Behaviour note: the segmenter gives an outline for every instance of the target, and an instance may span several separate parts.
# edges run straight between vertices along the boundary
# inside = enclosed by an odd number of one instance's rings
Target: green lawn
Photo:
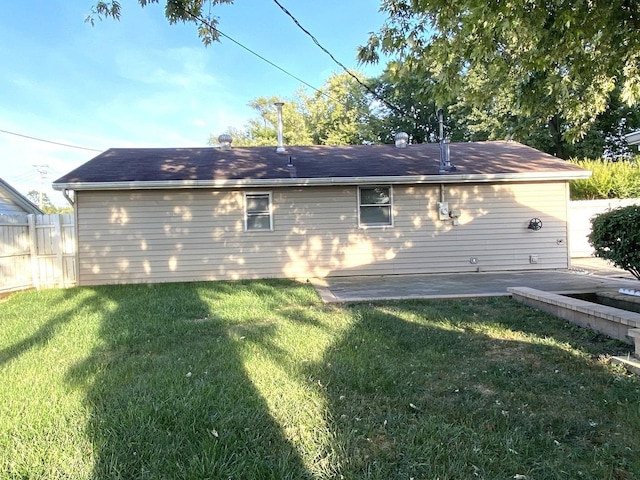
[[[466,300],[381,302],[340,306],[322,304],[311,286],[284,281],[256,281],[104,287],[18,293],[0,302],[0,478],[6,479],[259,479],[350,478],[401,479],[640,479],[640,381],[607,364],[605,355],[629,352],[629,347],[582,330],[503,297]]]

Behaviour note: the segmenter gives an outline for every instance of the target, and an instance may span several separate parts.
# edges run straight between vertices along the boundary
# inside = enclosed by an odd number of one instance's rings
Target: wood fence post
[[[28,222],[29,242],[30,248],[30,253],[32,276],[32,281],[33,285],[36,289],[40,288],[39,262],[38,255],[37,246],[37,242],[36,219],[34,214],[30,214],[27,216]]]
[[[55,259],[55,268],[54,270],[56,277],[53,282],[57,283],[60,288],[64,288],[64,282],[65,278],[64,271],[63,250],[61,224],[62,222],[60,213],[52,216],[54,230],[53,234],[54,238],[52,240],[56,261]]]

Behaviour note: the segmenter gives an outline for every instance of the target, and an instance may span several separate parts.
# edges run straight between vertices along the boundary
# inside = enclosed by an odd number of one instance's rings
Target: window
[[[245,230],[272,230],[272,198],[271,193],[258,192],[254,193],[245,193]]]
[[[358,191],[359,215],[359,225],[365,227],[388,226],[392,226],[392,192],[391,187],[360,187]]]

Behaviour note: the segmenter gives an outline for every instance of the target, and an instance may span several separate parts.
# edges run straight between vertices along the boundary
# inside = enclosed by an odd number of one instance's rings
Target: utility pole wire
[[[63,143],[48,140],[30,136],[13,132],[0,129],[0,132],[16,136],[46,143],[53,144],[70,148],[82,149],[83,150],[98,152],[102,152],[102,150],[95,149]]]
[[[298,77],[274,63],[228,35],[227,35],[211,24],[207,19],[195,14],[189,10],[184,11],[195,20],[206,26],[210,30],[215,32],[219,35],[229,40],[248,52],[294,79],[329,99],[340,103],[340,101],[330,96],[328,93],[324,92]]]
[[[276,5],[306,34],[312,39],[315,44],[360,85],[367,91],[377,99],[382,102],[395,112],[407,118],[411,118],[404,110],[391,103],[383,97],[366,85],[343,64],[334,57],[334,55],[319,42],[316,37],[303,27],[297,19],[277,0],[273,0]]]

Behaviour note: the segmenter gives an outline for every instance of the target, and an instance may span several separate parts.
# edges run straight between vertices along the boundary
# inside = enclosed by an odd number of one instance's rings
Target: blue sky
[[[195,25],[169,25],[164,15],[163,2],[141,8],[136,0],[121,0],[122,16],[120,22],[109,19],[97,21],[93,27],[83,21],[95,0],[48,0],[43,2],[2,1],[0,8],[0,130],[98,150],[114,147],[172,147],[205,146],[210,134],[218,134],[231,126],[241,129],[254,114],[247,104],[258,96],[292,96],[301,84],[226,39],[205,48],[197,36]],[[331,74],[341,69],[270,0],[235,0],[235,4],[214,7],[221,31],[313,86],[320,87]],[[341,63],[370,75],[378,75],[383,66],[359,67],[355,59],[357,46],[364,44],[370,32],[378,30],[384,20],[376,0],[279,0]],[[62,195],[49,189],[52,181],[95,156],[100,152],[61,147],[0,132],[0,176],[24,194],[39,187],[40,177],[34,165],[47,165],[46,191],[55,204],[65,205]]]

